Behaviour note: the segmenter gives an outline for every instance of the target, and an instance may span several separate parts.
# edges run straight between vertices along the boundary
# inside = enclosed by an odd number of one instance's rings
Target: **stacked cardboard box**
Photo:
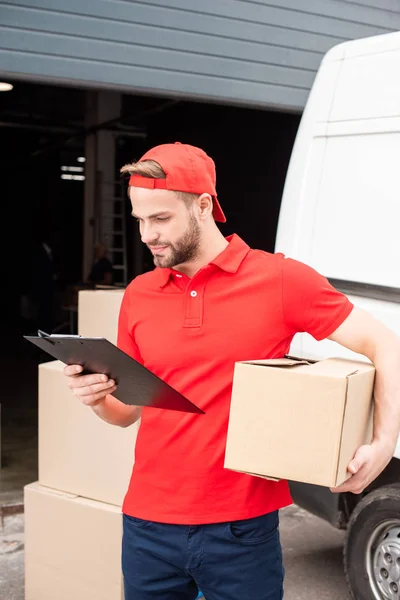
[[[25,487],[25,600],[120,600],[124,597],[120,562],[120,549],[122,524],[120,507],[87,499],[76,495],[61,492],[33,483]]]
[[[39,481],[25,487],[25,526],[26,548],[25,552],[26,600],[52,600],[56,597],[61,600],[122,600],[123,592],[120,558],[122,527],[121,504],[128,485],[134,458],[134,449],[138,424],[125,429],[107,424],[97,417],[90,408],[81,404],[68,388],[63,371],[64,365],[57,360],[39,365]],[[109,291],[80,291],[78,310],[79,333],[88,336],[104,336],[115,344],[118,316],[123,290]]]
[[[79,292],[78,313],[78,333],[83,336],[92,337],[104,337],[115,344],[117,340],[118,315],[124,291],[123,289],[116,289],[114,290],[83,290]]]

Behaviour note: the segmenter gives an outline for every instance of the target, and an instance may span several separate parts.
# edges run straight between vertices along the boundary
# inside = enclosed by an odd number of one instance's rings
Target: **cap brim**
[[[216,196],[214,196],[213,199],[213,214],[215,221],[224,223],[226,222],[226,218]]]

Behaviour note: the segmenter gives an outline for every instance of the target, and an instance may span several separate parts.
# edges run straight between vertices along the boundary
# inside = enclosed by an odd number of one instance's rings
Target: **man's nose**
[[[141,239],[144,244],[149,244],[153,243],[158,239],[159,235],[152,226],[151,224],[142,224],[140,230],[141,235]]]

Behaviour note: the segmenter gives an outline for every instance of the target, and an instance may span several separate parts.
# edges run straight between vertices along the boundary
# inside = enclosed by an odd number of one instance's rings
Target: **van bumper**
[[[321,518],[328,522],[336,528],[343,528],[343,520],[340,508],[340,494],[334,494],[328,488],[309,484],[294,482],[289,482],[290,489],[293,501],[296,505]]]

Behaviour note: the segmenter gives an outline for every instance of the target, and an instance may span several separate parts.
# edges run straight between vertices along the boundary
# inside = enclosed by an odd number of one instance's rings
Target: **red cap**
[[[216,173],[214,161],[201,149],[193,146],[177,142],[173,144],[165,144],[154,147],[144,154],[138,162],[149,160],[154,160],[160,165],[166,174],[166,179],[155,179],[138,175],[131,175],[129,182],[130,186],[152,189],[164,189],[198,194],[207,193],[213,197],[213,215],[215,220],[221,222],[227,222],[217,198],[216,187]]]

